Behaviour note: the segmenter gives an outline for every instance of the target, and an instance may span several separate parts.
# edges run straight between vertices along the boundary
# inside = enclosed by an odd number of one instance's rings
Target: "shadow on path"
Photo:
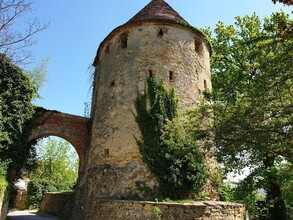
[[[59,220],[59,218],[55,216],[44,214],[39,214],[38,215],[37,210],[27,210],[21,211],[15,210],[11,210],[8,214],[7,218],[5,219],[10,220]]]

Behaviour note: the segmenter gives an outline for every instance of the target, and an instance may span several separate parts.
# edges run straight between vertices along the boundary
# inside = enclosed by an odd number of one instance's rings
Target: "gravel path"
[[[8,213],[7,220],[59,220],[59,218],[55,216],[43,214],[37,214],[37,210],[25,210],[23,211],[13,210]]]

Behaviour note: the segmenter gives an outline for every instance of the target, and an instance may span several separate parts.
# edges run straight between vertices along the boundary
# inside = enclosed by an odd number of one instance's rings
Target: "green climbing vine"
[[[140,151],[151,172],[155,175],[159,183],[159,195],[164,198],[179,199],[187,198],[193,193],[197,193],[206,182],[208,177],[205,165],[205,161],[203,153],[199,149],[198,144],[193,135],[189,135],[184,120],[180,120],[178,113],[178,101],[174,89],[170,89],[164,84],[162,80],[158,80],[150,77],[147,81],[147,88],[144,94],[139,94],[136,100],[136,109],[137,113],[136,120],[142,133],[142,140],[137,140]]]
[[[31,159],[34,158],[34,150],[31,145],[27,144],[27,139],[34,125],[33,116],[35,112],[35,107],[32,102],[37,94],[37,89],[36,87],[30,78],[30,76],[18,67],[14,65],[2,54],[0,54],[0,172],[1,176],[5,176],[8,168],[8,175],[10,170],[17,175],[18,175],[23,168],[31,165]]]

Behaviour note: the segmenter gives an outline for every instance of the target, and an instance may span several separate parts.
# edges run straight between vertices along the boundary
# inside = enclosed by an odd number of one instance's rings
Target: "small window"
[[[174,72],[173,71],[169,71],[169,79],[170,81],[174,81],[175,77],[174,76]]]
[[[162,29],[160,29],[158,33],[158,35],[159,37],[163,37],[164,33]]]
[[[105,49],[105,53],[108,54],[110,51],[110,44],[108,44]]]
[[[121,48],[127,48],[128,40],[128,33],[123,33],[120,37]]]
[[[109,155],[109,149],[104,149],[104,155],[108,157]]]
[[[166,28],[160,28],[158,31],[158,37],[162,38],[166,33],[167,35],[168,29]]]
[[[116,84],[115,80],[112,80],[109,82],[109,86],[112,87],[116,85]]]
[[[204,80],[204,89],[207,89],[207,82],[208,81]]]
[[[154,76],[153,71],[151,70],[149,70],[149,78],[153,78]]]
[[[195,40],[195,50],[199,55],[202,51],[202,47],[203,48],[202,44],[202,40],[198,38],[196,39]]]

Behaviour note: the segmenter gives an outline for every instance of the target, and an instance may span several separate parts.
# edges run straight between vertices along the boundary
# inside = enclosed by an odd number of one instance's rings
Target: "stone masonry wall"
[[[49,193],[45,193],[44,197],[43,197],[39,211],[43,213],[44,213],[50,214],[58,216],[63,218],[61,219],[70,219],[74,202],[74,198],[75,198],[73,193],[57,193],[47,192]]]
[[[91,204],[91,212],[85,214],[84,219],[91,220],[97,220],[101,219],[106,220],[145,220],[189,220],[243,220],[245,215],[245,206],[240,204],[227,203],[221,202],[196,202],[192,204],[165,203],[145,202],[124,201],[112,200],[104,200],[100,199],[95,201]]]
[[[205,220],[244,220],[246,210],[245,205],[232,203],[206,201],[196,202],[191,204],[185,203],[186,204],[174,203],[163,203],[139,201],[127,201],[119,200],[99,199],[92,202],[90,207],[91,211],[85,212],[85,214],[81,217],[74,215],[72,217],[71,212],[74,198],[74,194],[56,193],[46,193],[41,203],[40,212],[56,215],[65,219],[75,219],[98,220],[160,220]]]
[[[155,188],[157,184],[155,179],[142,160],[135,138],[140,138],[140,131],[134,117],[135,111],[134,103],[139,93],[144,92],[147,77],[155,77],[163,79],[168,85],[174,87],[180,99],[179,107],[182,111],[195,105],[205,88],[211,88],[209,65],[209,51],[204,42],[190,30],[179,26],[152,24],[148,24],[121,30],[119,34],[112,38],[101,52],[99,62],[96,68],[96,72],[93,99],[93,110],[92,114],[93,120],[91,145],[87,155],[84,175],[81,179],[79,194],[89,203],[99,198],[132,198],[147,199],[146,190],[138,190],[137,184],[141,185],[145,188]]]

